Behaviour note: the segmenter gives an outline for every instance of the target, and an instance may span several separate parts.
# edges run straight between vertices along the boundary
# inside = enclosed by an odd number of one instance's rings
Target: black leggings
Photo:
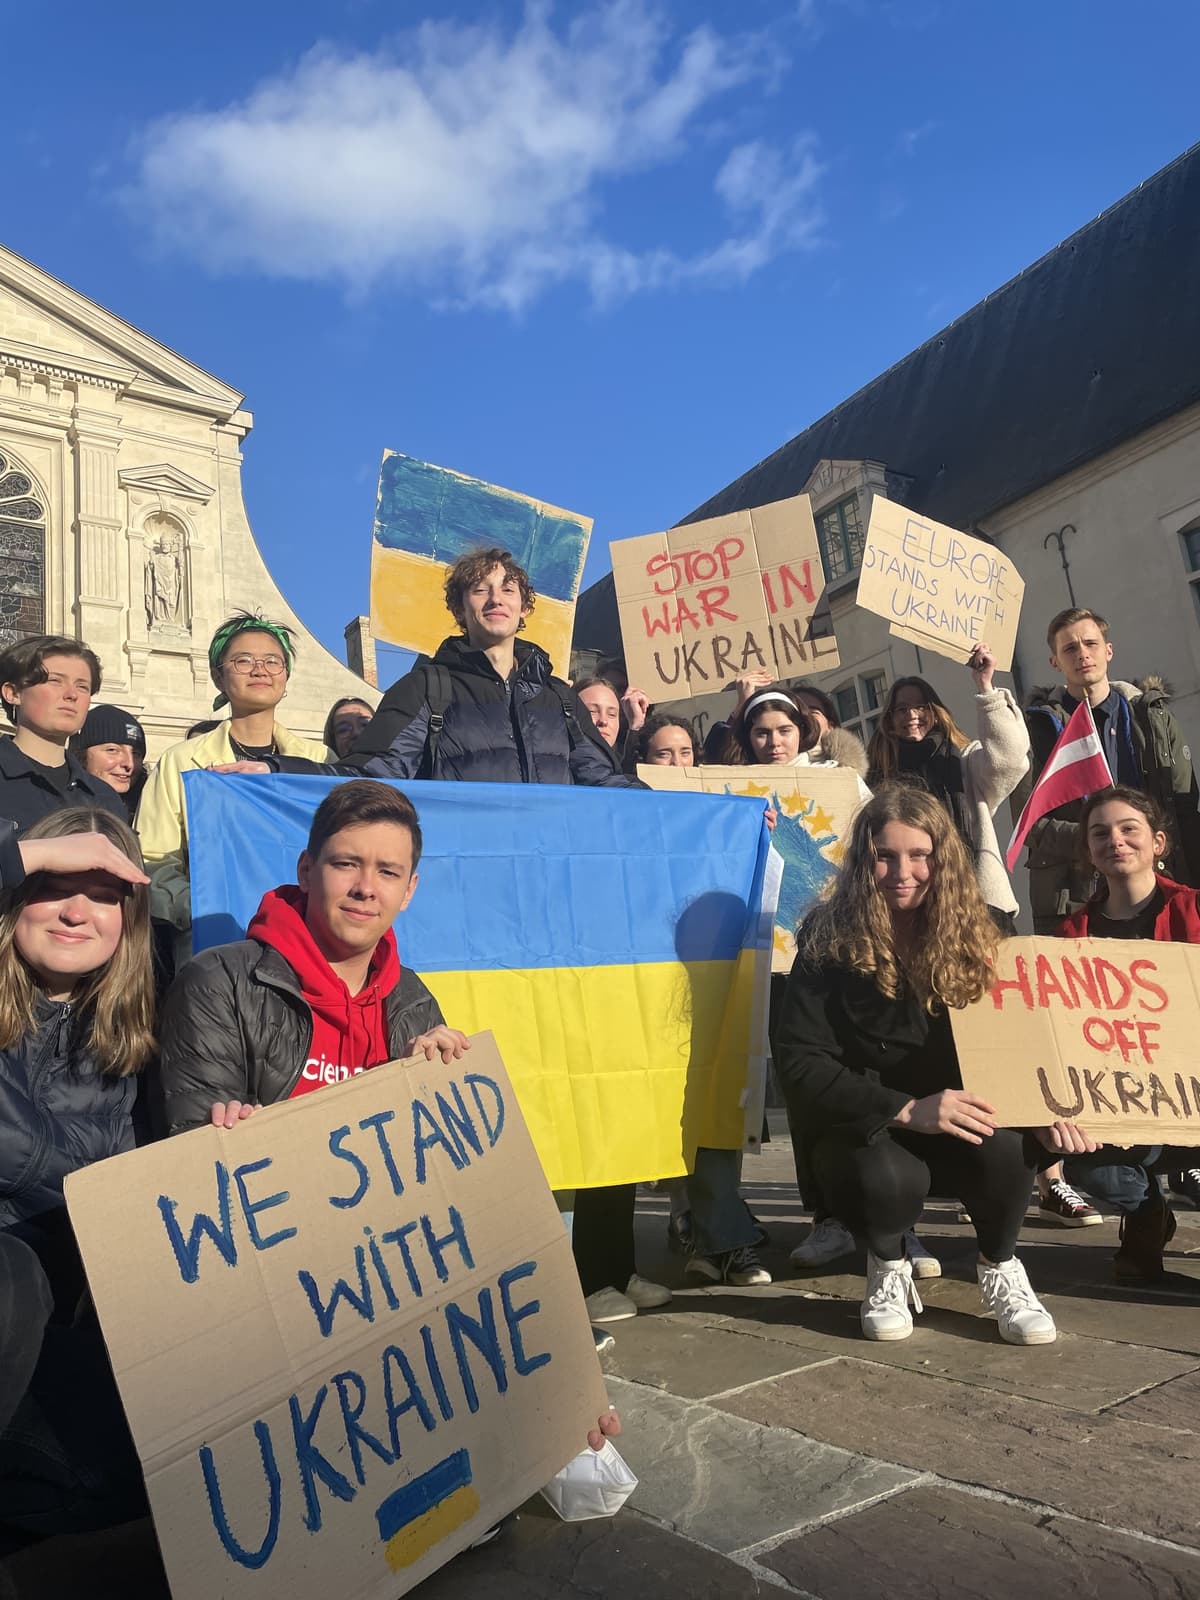
[[[892,1261],[903,1255],[902,1235],[916,1225],[929,1192],[957,1197],[970,1213],[982,1254],[993,1263],[1010,1260],[1029,1202],[1035,1163],[1020,1133],[1001,1129],[977,1146],[950,1135],[925,1136],[893,1128],[867,1144],[854,1144],[826,1134],[811,1151],[819,1182],[835,1216],[863,1233],[874,1256]]]
[[[584,1297],[610,1286],[623,1292],[635,1269],[634,1241],[635,1183],[580,1189],[576,1192],[572,1232],[572,1247]]]

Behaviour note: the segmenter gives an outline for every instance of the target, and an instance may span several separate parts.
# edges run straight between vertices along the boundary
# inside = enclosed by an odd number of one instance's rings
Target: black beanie
[[[92,705],[80,732],[69,741],[72,751],[81,751],[96,745],[110,743],[131,746],[138,755],[145,756],[146,744],[144,731],[135,717],[118,707],[106,704]]]

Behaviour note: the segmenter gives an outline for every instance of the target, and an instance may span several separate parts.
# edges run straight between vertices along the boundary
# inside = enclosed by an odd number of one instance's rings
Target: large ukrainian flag
[[[402,961],[424,977],[452,1027],[494,1031],[552,1188],[573,1188],[677,1175],[690,1168],[695,1147],[742,1148],[749,1104],[757,1101],[764,1063],[772,915],[761,913],[768,849],[762,800],[575,787],[417,782],[398,784],[417,807],[424,835],[419,888],[396,930]],[[338,779],[185,773],[195,949],[241,938],[263,892],[294,878],[314,809]]]

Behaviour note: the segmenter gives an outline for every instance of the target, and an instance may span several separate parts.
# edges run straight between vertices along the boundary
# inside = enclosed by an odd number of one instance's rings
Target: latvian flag
[[[1066,724],[1020,816],[1006,853],[1006,862],[1010,872],[1014,870],[1021,850],[1029,833],[1037,822],[1060,806],[1112,785],[1113,781],[1088,702],[1082,701]]]

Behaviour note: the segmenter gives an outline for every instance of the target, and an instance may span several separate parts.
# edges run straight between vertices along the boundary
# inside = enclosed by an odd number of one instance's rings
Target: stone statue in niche
[[[144,597],[148,628],[186,629],[190,622],[186,600],[186,583],[181,534],[175,523],[165,516],[157,516],[146,525],[150,540],[146,559]]]

